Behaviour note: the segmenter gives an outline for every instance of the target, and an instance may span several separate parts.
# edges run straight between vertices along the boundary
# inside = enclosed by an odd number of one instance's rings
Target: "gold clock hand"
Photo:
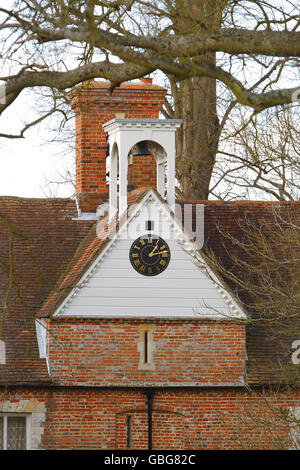
[[[150,257],[154,255],[154,251],[158,248],[158,241],[157,243],[152,251],[148,256]]]
[[[156,253],[151,252],[148,256],[150,257],[155,256],[161,254],[167,253],[167,250],[166,250]]]

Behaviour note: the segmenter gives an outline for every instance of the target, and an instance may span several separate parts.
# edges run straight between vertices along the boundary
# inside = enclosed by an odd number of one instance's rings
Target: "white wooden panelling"
[[[174,256],[171,256],[171,260],[169,264],[169,269],[175,269],[177,272],[179,277],[181,269],[191,269],[191,260],[187,259],[174,259]],[[130,264],[129,259],[121,259],[113,258],[115,259],[110,258],[109,261],[109,266],[110,270],[112,268],[116,270],[121,269],[128,269]]]
[[[187,297],[187,292],[183,293],[186,297],[181,297],[177,294],[172,296],[170,292],[165,296],[160,291],[158,296],[156,291],[152,296],[149,292],[149,297],[145,297],[141,294],[135,297],[131,297],[127,294],[133,294],[130,292],[122,297],[122,293],[120,293],[120,297],[115,298],[109,297],[101,297],[101,307],[106,306],[127,307],[134,306],[143,308],[144,307],[172,307],[172,309],[178,307],[189,307],[194,308],[198,306],[201,307],[213,305],[220,308],[224,307],[224,300],[220,298],[206,299],[198,297]],[[91,307],[99,307],[99,297],[83,297],[79,296],[76,302],[76,306]]]
[[[93,297],[101,295],[106,296],[111,296],[111,290],[118,289],[118,291],[128,293],[128,288],[132,286],[133,278],[123,280],[120,278],[101,279],[101,288],[97,284],[98,278],[94,278],[88,285],[86,290],[81,289],[80,294],[81,297]],[[187,279],[188,283],[188,287],[186,287],[187,293],[189,289],[197,289],[197,293],[202,299],[203,297],[210,298],[215,298],[215,290],[213,287],[205,289],[206,288],[199,287],[199,280],[195,279]],[[170,279],[160,279],[155,282],[151,282],[151,289],[156,292],[156,289],[163,290],[170,290]],[[183,288],[182,280],[174,279],[172,282],[172,297],[174,293],[174,288],[177,292]],[[142,279],[138,278],[134,280],[134,282],[136,288],[135,297],[138,296],[144,283]],[[150,287],[149,286],[148,296],[150,291]]]
[[[89,318],[93,317],[98,318],[111,316],[116,317],[155,317],[159,318],[166,317],[174,318],[176,317],[180,318],[184,317],[191,318],[222,318],[220,317],[228,318],[232,317],[227,307],[219,308],[215,311],[207,308],[195,308],[195,309],[180,307],[175,307],[171,309],[168,307],[150,307],[146,308],[142,307],[106,307],[88,307],[74,306],[72,309],[72,315]],[[64,312],[64,315],[71,315]]]
[[[177,317],[196,317],[200,315],[209,318],[215,318],[219,316],[245,316],[238,306],[225,300],[227,293],[219,289],[208,276],[206,271],[199,268],[194,257],[183,249],[182,240],[177,241],[178,236],[170,225],[170,221],[160,214],[160,202],[147,200],[139,213],[129,224],[127,232],[122,232],[110,249],[94,268],[86,279],[82,279],[75,294],[67,300],[60,314],[67,316],[98,317],[106,316]],[[164,238],[170,246],[171,258],[169,265],[164,272],[156,276],[150,277],[141,275],[134,270],[129,259],[129,250],[135,239],[146,233],[145,226],[145,220],[154,220],[155,226],[152,233]],[[187,243],[186,248],[192,248]],[[179,233],[181,240],[183,235]]]
[[[124,280],[129,279],[131,280],[144,282],[145,281],[141,279],[141,275],[132,269],[132,271],[128,271],[128,269],[118,269],[117,274],[115,269],[111,269],[103,266],[103,275],[105,272],[105,276],[100,276],[103,282],[106,282],[106,279],[116,279],[116,283],[119,278]],[[178,278],[178,271],[174,271],[166,270],[156,277],[152,278],[152,282],[157,282],[167,279],[173,279],[173,283],[176,279],[179,283],[183,279],[195,279],[191,277],[191,269],[185,270],[180,270],[180,278]],[[97,286],[99,281],[98,282],[99,275],[96,271],[95,276],[89,280],[89,284],[92,288],[94,282]],[[198,281],[203,278],[199,277]]]
[[[161,288],[160,286],[156,288],[150,288],[145,291],[145,289],[140,289],[136,288],[133,290],[127,287],[118,287],[118,293],[121,298],[133,298],[137,299],[139,298],[143,299],[156,297],[159,298],[179,298],[188,299],[195,294],[194,298],[199,298],[202,294],[202,299],[205,295],[205,298],[216,299],[215,293],[212,288],[208,291],[204,289],[186,288]],[[116,287],[106,288],[98,287],[100,288],[90,288],[88,287],[81,293],[80,298],[85,299],[84,302],[90,301],[87,305],[95,304],[95,299],[99,299],[99,296],[111,298],[116,294]],[[133,292],[135,296],[132,296]]]
[[[117,259],[118,261],[123,260],[127,260],[129,255],[128,250],[122,249],[121,249],[117,251],[112,251],[110,255],[110,259],[113,260]],[[176,260],[186,260],[186,253],[185,253],[181,250],[172,250],[172,253]],[[175,242],[171,243],[173,244],[169,243],[170,249],[171,247],[171,245],[176,245],[173,243]]]

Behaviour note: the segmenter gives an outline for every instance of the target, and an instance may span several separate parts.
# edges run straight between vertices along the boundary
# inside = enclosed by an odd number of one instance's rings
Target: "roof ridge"
[[[226,205],[233,204],[249,204],[253,205],[257,204],[274,205],[281,205],[300,204],[300,201],[296,200],[288,201],[276,201],[254,200],[236,200],[232,201],[222,200],[206,200],[180,199],[176,199],[176,203],[192,203],[211,204],[215,204],[219,205],[226,204]]]

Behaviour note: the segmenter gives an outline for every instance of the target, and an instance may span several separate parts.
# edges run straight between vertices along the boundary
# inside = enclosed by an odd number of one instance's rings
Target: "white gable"
[[[221,287],[219,282],[182,232],[173,221],[169,212],[153,191],[149,192],[138,208],[134,208],[133,213],[128,222],[108,244],[106,248],[58,310],[55,315],[98,318],[105,317],[142,317],[146,318],[155,317],[180,318],[246,318],[245,314],[231,296]],[[145,276],[135,271],[132,266],[129,259],[129,251],[134,240],[146,233],[152,233],[166,240],[170,248],[171,254],[171,260],[166,270],[156,276]],[[154,229],[150,232],[144,227],[147,220],[154,221]]]

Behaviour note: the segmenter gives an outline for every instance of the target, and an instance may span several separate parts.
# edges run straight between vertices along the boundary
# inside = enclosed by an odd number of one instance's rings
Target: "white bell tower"
[[[133,146],[142,141],[147,141],[149,149],[156,159],[157,171],[157,191],[167,202],[171,210],[175,212],[175,161],[176,157],[175,144],[175,136],[176,130],[181,126],[182,120],[173,119],[122,119],[116,118],[104,124],[103,128],[109,137],[110,159],[109,213],[109,219],[113,218],[119,207],[119,217],[127,210],[128,155]],[[167,168],[166,195],[165,192],[165,176],[164,169],[166,163]],[[119,195],[118,192],[118,168],[119,170]]]

